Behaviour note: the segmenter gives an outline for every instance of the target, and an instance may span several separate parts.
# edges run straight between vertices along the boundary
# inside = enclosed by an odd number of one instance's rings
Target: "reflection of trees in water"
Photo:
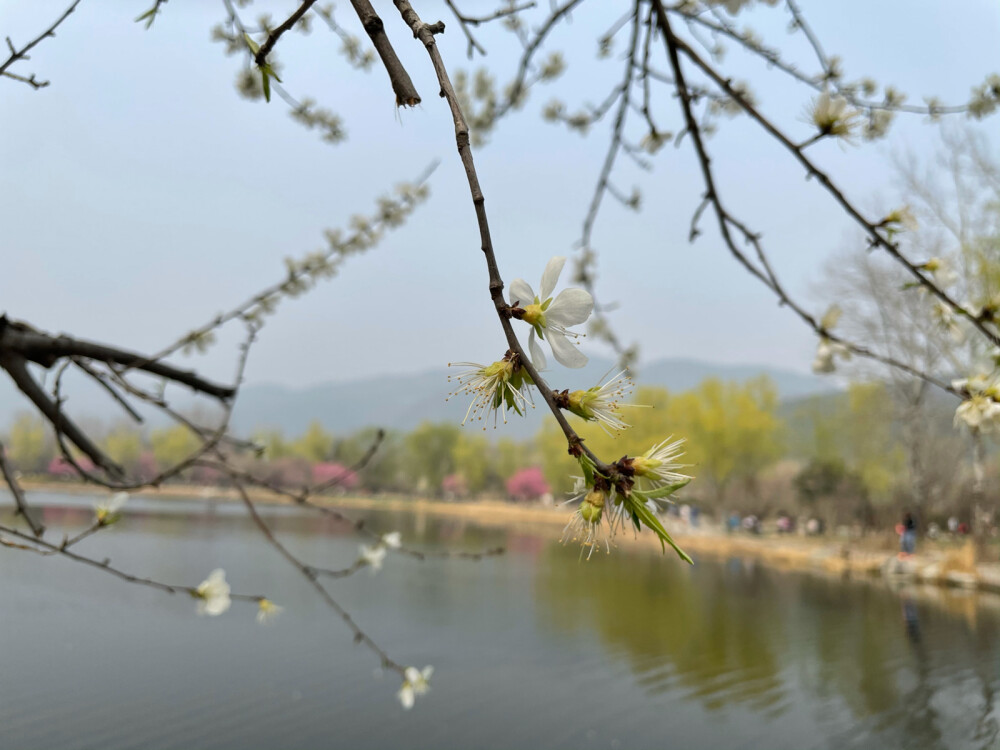
[[[777,705],[782,696],[776,645],[781,639],[781,621],[773,616],[773,597],[761,595],[760,587],[769,585],[759,574],[740,572],[741,586],[732,586],[725,574],[713,567],[713,575],[697,575],[698,585],[693,585],[689,569],[678,565],[666,565],[658,557],[616,555],[578,564],[575,554],[556,548],[538,567],[538,595],[541,613],[560,631],[595,630],[604,642],[629,658],[633,669],[651,692],[664,692],[682,685],[708,708],[718,708],[731,701],[745,702],[760,710]]]
[[[734,703],[778,717],[796,703],[815,713],[818,727],[826,727],[840,715],[851,717],[852,729],[830,738],[831,746],[870,742],[876,737],[893,747],[992,747],[998,737],[995,690],[998,677],[997,618],[984,614],[971,627],[970,621],[886,592],[883,588],[750,568],[738,561],[691,570],[650,556],[619,554],[582,564],[568,551],[553,547],[537,568],[538,610],[548,625],[563,632],[597,633],[609,651],[626,656],[640,684],[652,693],[680,690],[710,710]],[[812,698],[795,702],[793,692],[803,690]]]

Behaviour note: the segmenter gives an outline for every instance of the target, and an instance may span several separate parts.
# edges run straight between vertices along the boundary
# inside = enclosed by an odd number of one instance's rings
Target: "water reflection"
[[[587,631],[598,634],[604,644],[627,661],[639,684],[651,694],[682,694],[712,712],[729,712],[742,706],[780,723],[788,712],[809,712],[821,723],[846,709],[850,724],[829,738],[832,746],[868,745],[876,735],[893,747],[992,747],[996,741],[997,618],[991,613],[971,622],[921,603],[910,593],[898,598],[877,585],[851,584],[803,575],[779,573],[736,559],[689,568],[664,564],[656,557],[624,553],[579,565],[574,554],[553,546],[536,570],[543,625],[568,633]],[[967,598],[958,611],[968,610]]]
[[[84,544],[129,570],[169,581],[196,582],[215,566],[226,566],[237,589],[272,594],[287,609],[271,628],[260,629],[239,606],[217,621],[196,618],[190,601],[123,584],[61,560],[0,550],[0,625],[8,642],[32,647],[0,649],[0,719],[6,746],[78,748],[183,747],[258,748],[342,746],[354,748],[641,748],[662,746],[792,748],[984,748],[997,746],[999,598],[932,589],[888,590],[879,583],[855,583],[773,571],[738,558],[689,566],[625,545],[611,556],[580,563],[577,551],[552,542],[549,536],[485,528],[467,520],[404,512],[368,512],[364,523],[377,532],[400,530],[407,542],[432,550],[507,547],[508,555],[479,562],[393,558],[375,578],[366,572],[337,584],[336,595],[394,656],[437,667],[433,689],[415,712],[402,714],[393,697],[397,686],[372,677],[373,665],[298,576],[281,564],[237,505],[160,505],[130,502],[127,520]],[[337,520],[280,508],[265,511],[284,542],[317,565],[342,566],[356,557],[358,539]],[[89,500],[42,508],[45,525],[73,532],[92,520]]]

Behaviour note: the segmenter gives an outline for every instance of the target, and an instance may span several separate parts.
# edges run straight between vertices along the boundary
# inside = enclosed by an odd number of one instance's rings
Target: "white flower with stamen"
[[[256,617],[256,622],[263,625],[268,623],[283,611],[283,607],[276,604],[268,599],[264,598],[258,601],[258,611]]]
[[[576,495],[569,503],[583,495],[581,501],[564,529],[562,543],[575,542],[581,543],[581,558],[584,548],[589,548],[587,559],[589,560],[594,550],[603,546],[610,555],[610,540],[615,530],[615,519],[613,515],[606,519],[606,507],[610,514],[614,507],[608,507],[609,497],[608,492],[594,488],[587,488],[580,479],[574,491]]]
[[[103,525],[109,525],[118,520],[121,510],[129,498],[128,492],[119,492],[95,505],[95,513],[96,521]]]
[[[521,312],[514,315],[533,327],[529,337],[529,350],[533,364],[540,370],[546,367],[546,357],[537,339],[547,340],[557,361],[568,368],[580,368],[587,364],[588,358],[578,350],[574,343],[581,334],[567,330],[571,326],[582,324],[590,317],[594,304],[593,298],[587,291],[577,288],[564,289],[555,299],[551,296],[566,260],[565,256],[556,256],[549,261],[543,274],[538,295],[536,295],[528,283],[522,279],[515,279],[510,286],[510,305]]]
[[[849,140],[859,115],[858,111],[850,107],[846,99],[839,96],[832,96],[825,89],[814,101],[807,114],[812,122],[819,130],[822,135],[834,136]]]
[[[624,403],[634,387],[634,383],[628,375],[626,369],[601,385],[585,390],[578,390],[559,395],[560,403],[565,402],[564,408],[585,420],[598,422],[607,434],[624,430],[631,426],[622,420],[620,413],[623,407],[639,407],[640,405]]]
[[[399,549],[401,546],[401,533],[397,531],[395,532],[387,533],[381,536],[380,540],[380,544],[390,549]]]
[[[930,273],[934,282],[940,287],[945,288],[955,284],[958,280],[958,275],[952,267],[950,262],[946,259],[934,257],[924,263],[920,266],[923,270]]]
[[[381,569],[386,553],[385,547],[380,544],[373,547],[361,544],[359,554],[358,563],[362,565],[366,565],[370,566],[373,574]]]
[[[897,231],[905,230],[914,231],[918,229],[918,221],[908,205],[891,211],[883,220],[881,224],[892,230]]]
[[[968,394],[956,410],[954,421],[955,426],[965,425],[974,432],[990,433],[1000,431],[1000,382],[981,373],[970,378],[952,381],[952,387],[964,394]]]
[[[457,382],[458,386],[446,400],[458,395],[473,396],[463,421],[463,425],[470,419],[488,422],[492,414],[495,428],[498,415],[502,415],[503,422],[507,424],[507,413],[509,409],[522,416],[528,405],[534,406],[529,388],[532,382],[525,371],[517,364],[518,358],[511,356],[488,365],[466,362],[453,364],[467,368],[456,376],[449,376],[448,380]]]
[[[404,679],[398,694],[399,701],[404,709],[408,710],[413,707],[416,696],[426,694],[429,690],[429,680],[433,673],[433,666],[427,666],[422,670],[418,670],[414,667],[407,667],[404,671]]]
[[[196,589],[196,595],[199,599],[198,606],[198,613],[211,616],[219,616],[231,607],[230,587],[225,578],[225,571],[220,568],[212,571],[206,580],[201,583]]]
[[[849,359],[851,355],[850,349],[841,343],[832,341],[826,337],[822,337],[817,347],[816,356],[812,364],[812,368],[815,373],[822,374],[834,372],[836,368],[835,364],[834,357],[838,356],[843,359]]]
[[[933,304],[931,312],[932,317],[937,325],[948,333],[955,344],[962,344],[965,340],[965,333],[958,321],[958,317],[950,306],[942,302],[938,301]]]
[[[681,448],[686,439],[672,440],[672,436],[652,447],[640,456],[630,459],[630,464],[635,476],[649,481],[654,487],[664,485],[672,485],[690,481],[691,477],[676,470],[689,466],[676,461],[685,454]]]

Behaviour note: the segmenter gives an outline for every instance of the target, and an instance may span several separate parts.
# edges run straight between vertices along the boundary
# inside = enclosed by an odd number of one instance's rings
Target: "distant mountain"
[[[274,384],[245,384],[234,413],[233,426],[244,435],[258,428],[279,428],[289,435],[299,434],[315,419],[335,433],[342,434],[370,425],[409,430],[424,421],[461,421],[470,401],[463,396],[444,402],[453,387],[447,379],[455,367],[417,373],[404,373],[321,384],[300,388]],[[644,363],[638,371],[637,384],[665,387],[673,391],[689,390],[710,376],[729,381],[743,381],[762,374],[772,378],[782,400],[793,400],[836,390],[831,380],[772,367],[752,365],[721,365],[694,360],[670,358]],[[108,420],[120,418],[104,392],[82,385],[72,390],[71,413],[78,416]],[[611,360],[595,358],[582,370],[561,369],[554,373],[553,386],[573,388],[590,387],[614,367]],[[16,413],[30,408],[21,395],[5,383],[0,386],[0,429],[10,423]],[[534,434],[542,423],[541,408],[524,418],[513,420],[502,434],[520,438]]]
[[[246,385],[234,414],[234,426],[241,432],[265,426],[281,427],[287,434],[300,434],[314,419],[340,434],[373,424],[407,431],[424,421],[461,421],[469,404],[469,398],[460,397],[444,402],[453,385],[448,383],[449,367],[416,374],[389,375],[353,381],[329,383],[298,389],[275,385]],[[797,399],[834,390],[830,380],[771,367],[747,365],[720,365],[684,359],[664,359],[647,363],[639,370],[637,381],[640,385],[660,386],[675,391],[689,390],[710,376],[730,381],[742,381],[761,375],[770,376],[782,399]],[[559,369],[553,386],[573,388],[590,387],[612,369],[613,361],[593,358],[586,368],[574,371]],[[514,419],[502,433],[513,437],[525,437],[535,434],[542,422],[541,409],[536,409],[524,419]]]

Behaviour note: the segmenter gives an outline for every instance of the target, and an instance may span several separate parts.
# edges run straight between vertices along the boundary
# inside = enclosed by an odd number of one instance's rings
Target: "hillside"
[[[370,425],[409,430],[423,421],[462,420],[469,401],[463,397],[444,402],[452,388],[448,381],[449,367],[431,371],[385,375],[370,378],[324,383],[298,388],[278,384],[250,383],[245,385],[234,414],[233,424],[237,431],[245,433],[258,428],[279,428],[287,434],[299,434],[316,419],[327,429],[342,434]],[[689,390],[709,376],[739,382],[761,374],[773,379],[782,400],[794,400],[835,390],[834,381],[774,367],[755,365],[720,365],[695,360],[670,358],[643,364],[637,379],[639,384],[665,387],[675,391]],[[114,421],[121,416],[103,391],[84,383],[75,383],[69,391],[72,395],[69,403],[72,414],[85,420]],[[573,371],[560,368],[552,384],[560,387],[579,388],[595,385],[613,366],[611,359],[593,359],[585,369]],[[31,408],[24,399],[7,381],[0,384],[0,425],[8,425],[16,414]],[[536,411],[509,424],[504,434],[513,437],[528,437],[536,432],[543,418]]]

